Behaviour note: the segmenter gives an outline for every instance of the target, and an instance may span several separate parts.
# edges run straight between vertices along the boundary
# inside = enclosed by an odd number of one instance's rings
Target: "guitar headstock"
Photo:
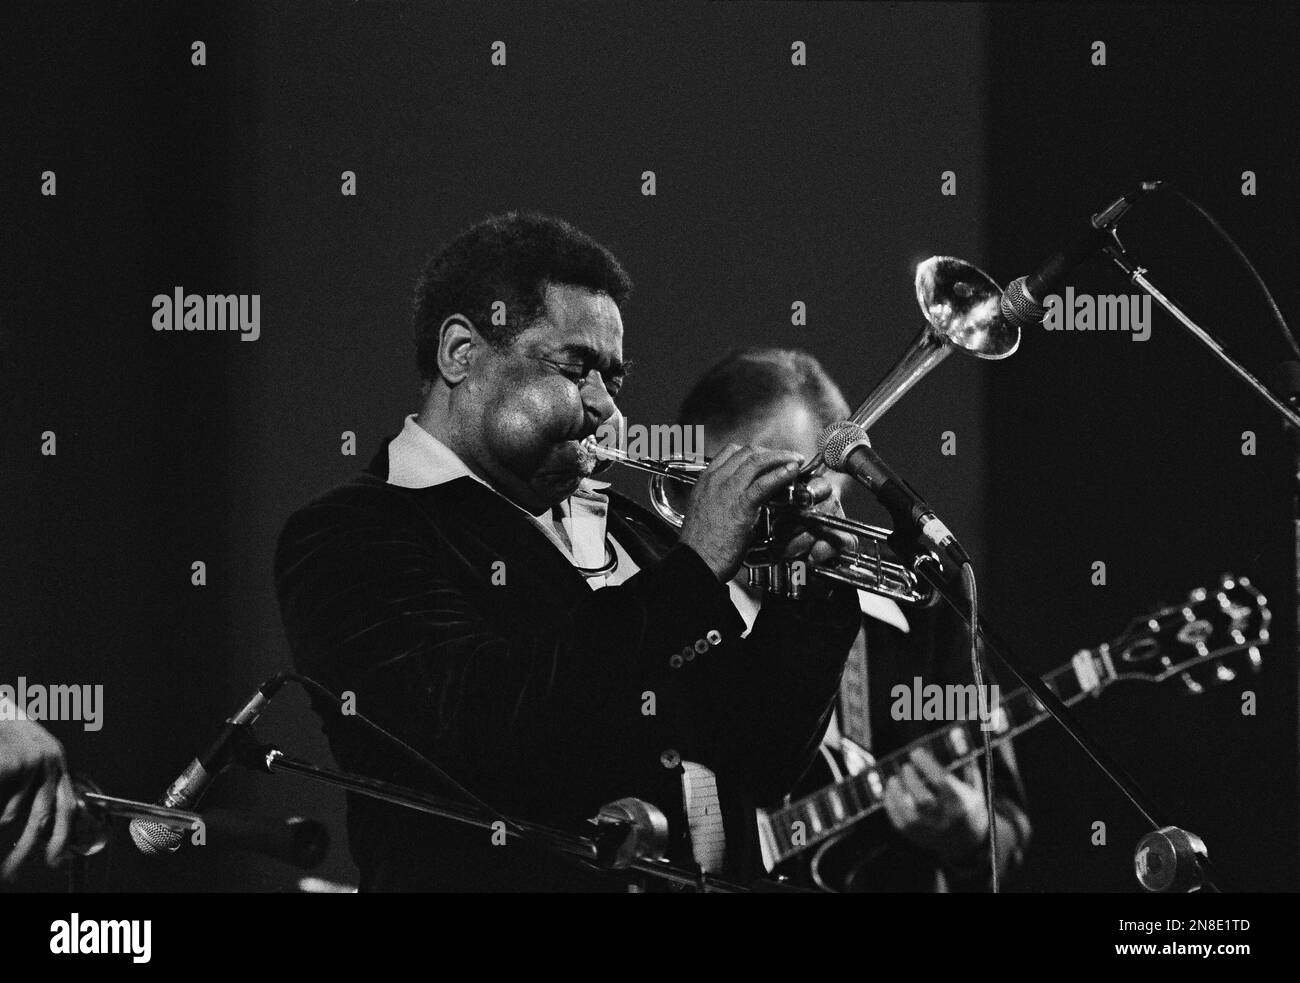
[[[1126,632],[1101,650],[1113,668],[1116,678],[1140,678],[1157,683],[1178,675],[1189,694],[1198,694],[1212,686],[1230,682],[1246,671],[1258,671],[1262,664],[1261,646],[1268,644],[1271,615],[1265,596],[1245,578],[1224,574],[1213,589],[1195,588],[1182,604],[1166,607],[1134,620]]]

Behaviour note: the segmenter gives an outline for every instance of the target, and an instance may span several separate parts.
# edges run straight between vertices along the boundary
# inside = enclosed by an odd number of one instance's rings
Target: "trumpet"
[[[923,564],[942,565],[937,555],[923,550],[907,561],[889,546],[891,530],[847,518],[810,510],[806,484],[827,469],[821,451],[801,471],[784,493],[762,507],[756,529],[756,538],[743,559],[750,586],[793,598],[799,597],[808,572],[902,602],[924,605],[935,599],[932,585],[920,572]],[[1018,350],[1020,329],[1000,316],[1001,288],[979,268],[953,257],[937,256],[918,264],[915,280],[916,297],[926,324],[917,338],[850,417],[850,422],[868,429],[911,388],[955,350],[986,361],[1004,359]],[[650,473],[650,501],[657,514],[675,528],[681,528],[685,514],[673,503],[671,487],[694,484],[699,474],[708,468],[709,460],[662,460],[631,457],[619,449],[604,446],[591,439],[586,448],[599,459]],[[858,549],[842,553],[831,562],[814,565],[784,559],[778,551],[777,528],[793,509],[801,525],[817,530],[837,530],[858,537]]]

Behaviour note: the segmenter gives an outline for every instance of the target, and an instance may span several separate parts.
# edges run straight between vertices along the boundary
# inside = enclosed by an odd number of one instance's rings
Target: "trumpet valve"
[[[767,589],[770,593],[789,597],[790,565],[785,562],[776,562],[769,567],[769,580]]]
[[[785,584],[785,596],[792,600],[799,600],[802,595],[804,582],[803,577],[795,575],[795,563],[799,562],[802,567],[803,561],[788,561],[782,564],[783,577]]]

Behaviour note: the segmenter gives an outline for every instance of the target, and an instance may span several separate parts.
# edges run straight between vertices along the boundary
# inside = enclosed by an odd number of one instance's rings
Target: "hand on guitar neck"
[[[969,858],[988,839],[989,821],[985,801],[983,781],[973,761],[963,769],[963,777],[945,770],[928,751],[919,746],[912,751],[909,759],[886,783],[883,803],[885,812],[894,828],[908,841],[948,863],[956,863]]]

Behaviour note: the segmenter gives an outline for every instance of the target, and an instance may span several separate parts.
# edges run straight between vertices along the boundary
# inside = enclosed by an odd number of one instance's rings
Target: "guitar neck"
[[[765,862],[768,870],[804,849],[841,832],[882,807],[885,786],[918,747],[926,749],[949,772],[979,758],[984,753],[982,724],[980,720],[955,721],[878,760],[871,768],[786,805],[760,815],[760,838]],[[1049,690],[1068,706],[1098,692],[1116,676],[1105,646],[1097,650],[1084,650],[1067,663],[1042,677]],[[1023,687],[1001,698],[997,707],[989,709],[987,725],[995,747],[1046,719],[1049,715],[1034,695]]]

